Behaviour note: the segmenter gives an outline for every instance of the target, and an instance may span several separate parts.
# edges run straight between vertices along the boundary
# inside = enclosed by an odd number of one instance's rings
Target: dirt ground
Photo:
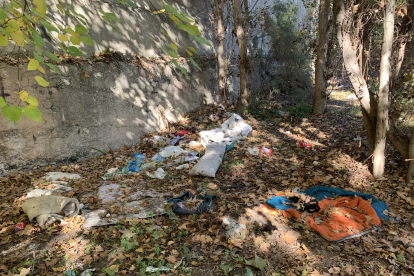
[[[413,183],[404,183],[407,165],[390,146],[387,151],[386,177],[376,181],[368,170],[370,161],[365,143],[362,120],[355,101],[346,98],[351,94],[345,91],[335,91],[330,98],[327,115],[299,120],[286,114],[262,121],[249,116],[246,121],[254,128],[249,136],[235,145],[234,149],[226,153],[215,178],[188,175],[190,169],[176,170],[174,166],[164,168],[168,175],[162,180],[148,177],[144,171],[129,175],[102,178],[108,169],[124,165],[132,153],[142,153],[149,159],[160,150],[161,145],[155,145],[149,140],[155,133],[147,134],[139,144],[110,152],[93,159],[77,163],[49,166],[43,169],[0,178],[0,275],[79,275],[87,269],[94,269],[93,275],[359,275],[413,275],[414,234],[413,205]],[[209,212],[199,215],[175,215],[169,204],[165,214],[150,218],[125,220],[112,225],[84,229],[82,216],[68,217],[63,221],[39,227],[36,221],[30,222],[20,206],[30,188],[38,188],[47,185],[41,178],[46,172],[59,171],[79,174],[83,178],[69,182],[73,190],[61,195],[78,199],[84,205],[82,210],[95,210],[104,206],[111,217],[120,212],[114,202],[104,205],[98,197],[99,186],[115,183],[120,184],[123,194],[116,202],[127,202],[130,194],[137,190],[160,194],[166,199],[180,195],[187,191],[200,195],[214,195],[218,197]],[[301,220],[267,215],[258,209],[270,198],[295,186],[303,190],[315,186],[337,187],[370,194],[387,203],[398,222],[385,222],[379,229],[362,236],[336,243],[327,241]],[[186,118],[159,135],[174,139],[174,132],[196,126],[197,130],[214,129],[219,123],[211,114],[220,114],[218,106],[208,105],[187,114]],[[237,239],[229,239],[222,221],[231,217],[247,228]],[[259,148],[263,145],[272,150],[271,156],[248,154],[248,147]],[[13,231],[13,225],[23,221],[27,227],[21,231]],[[300,148],[297,144],[300,140],[310,144],[313,148]],[[156,268],[167,267],[166,271],[147,272],[149,266]],[[186,137],[191,140],[199,140],[195,133]],[[230,186],[239,186],[236,188],[222,189]],[[143,196],[150,203],[151,197]]]

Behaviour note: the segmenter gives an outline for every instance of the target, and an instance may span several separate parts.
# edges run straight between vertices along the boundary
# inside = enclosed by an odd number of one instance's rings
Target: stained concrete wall
[[[17,67],[0,63],[0,74],[3,78],[6,91],[15,91],[19,74],[21,83],[30,94],[39,100],[39,108],[43,114],[43,122],[37,123],[23,116],[21,121],[14,123],[0,116],[0,175],[9,173],[13,169],[31,168],[55,161],[73,161],[83,157],[99,154],[94,148],[105,151],[120,148],[125,144],[130,145],[137,142],[142,134],[160,129],[160,115],[162,111],[170,121],[176,121],[185,113],[203,104],[211,103],[217,100],[216,81],[216,64],[214,60],[199,60],[204,72],[194,71],[186,78],[176,72],[174,67],[160,63],[146,63],[138,68],[132,63],[121,62],[108,64],[101,62],[80,66],[71,65],[59,66],[64,73],[60,75],[47,71],[50,86],[46,88],[39,86],[34,80],[35,72],[20,68],[20,75]],[[18,103],[16,98],[7,100],[10,105]]]

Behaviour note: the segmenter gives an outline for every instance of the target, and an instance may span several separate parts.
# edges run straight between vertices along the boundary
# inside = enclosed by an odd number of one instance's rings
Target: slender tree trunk
[[[250,93],[246,85],[247,66],[248,66],[246,41],[244,30],[241,23],[240,16],[240,4],[239,0],[234,0],[233,7],[233,19],[234,23],[233,30],[234,34],[236,35],[239,48],[239,60],[240,82],[240,92],[238,100],[236,109],[238,113],[242,115],[249,106],[250,97]]]
[[[325,68],[327,55],[328,41],[328,21],[330,4],[330,0],[320,0],[319,13],[319,42],[316,62],[315,67],[315,90],[313,110],[313,115],[318,115],[323,114],[326,108],[327,97],[326,90],[326,81],[324,75]]]
[[[226,71],[224,59],[223,57],[224,53],[224,44],[225,30],[223,16],[222,0],[215,0],[216,15],[217,21],[216,33],[216,37],[218,48],[217,53],[218,57],[219,77],[219,90],[221,97],[222,104],[226,107],[228,107],[228,96],[225,89]]]
[[[346,24],[348,14],[343,0],[333,0],[333,7],[334,22],[336,30],[337,37],[343,56],[344,64],[349,78],[354,89],[362,110],[364,125],[367,135],[369,144],[370,152],[373,152],[375,140],[376,112],[375,106],[376,106],[375,98],[370,95],[367,84],[357,59],[357,51],[352,40],[351,36],[347,31],[348,29]]]
[[[378,104],[376,130],[376,141],[373,159],[373,175],[375,178],[379,178],[383,177],[385,166],[385,158],[386,136],[388,125],[389,101],[388,102],[389,94],[391,67],[391,57],[394,32],[395,10],[395,0],[387,0],[385,8],[384,27],[384,36],[381,54],[380,73],[380,79],[378,99]]]
[[[413,127],[411,137],[408,150],[408,158],[410,159],[414,159],[414,129]],[[409,167],[407,173],[407,182],[414,180],[414,160],[410,160],[409,163]]]

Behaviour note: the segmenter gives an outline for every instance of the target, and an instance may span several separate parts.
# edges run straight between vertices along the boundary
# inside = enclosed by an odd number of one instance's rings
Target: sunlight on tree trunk
[[[217,44],[218,65],[219,73],[219,90],[221,97],[222,104],[226,107],[228,107],[228,98],[225,89],[226,71],[225,64],[223,56],[224,52],[224,43],[223,41],[225,36],[225,32],[223,16],[223,12],[222,3],[224,1],[219,0],[215,0],[215,6],[216,10],[215,12],[217,20],[216,36]]]
[[[410,159],[414,159],[414,128],[412,128],[412,132],[408,150],[408,158]],[[409,182],[413,180],[414,180],[414,160],[410,160],[409,163],[409,167],[407,173],[407,177],[406,181]]]
[[[234,0],[233,11],[233,22],[234,20],[233,33],[236,35],[239,48],[239,59],[240,82],[240,92],[238,100],[236,109],[238,114],[243,115],[245,111],[249,106],[250,97],[250,93],[247,88],[246,83],[247,67],[248,63],[247,56],[247,51],[245,35],[244,30],[241,23],[240,16],[240,4],[239,0]]]
[[[328,21],[330,5],[330,0],[320,0],[319,15],[319,42],[316,62],[315,67],[315,90],[313,112],[314,115],[318,115],[323,114],[326,108],[327,97],[326,92],[326,81],[324,75],[324,73],[327,55],[328,41]]]
[[[381,55],[380,74],[380,82],[378,98],[378,102],[376,132],[376,141],[373,159],[373,175],[375,178],[379,178],[383,177],[385,166],[385,158],[386,136],[388,125],[389,101],[388,102],[389,94],[391,68],[391,58],[393,41],[394,31],[394,23],[395,17],[394,13],[395,9],[395,0],[387,0],[386,4],[384,22],[384,35]]]

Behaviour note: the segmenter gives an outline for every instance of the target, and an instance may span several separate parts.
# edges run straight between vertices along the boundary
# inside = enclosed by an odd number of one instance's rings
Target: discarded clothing
[[[218,169],[222,162],[223,157],[227,146],[223,143],[211,143],[207,145],[206,150],[204,155],[194,167],[193,167],[189,173],[191,175],[201,175],[210,177],[214,177]]]
[[[229,113],[231,114],[230,118],[223,123],[220,128],[215,129],[206,131],[201,131],[199,134],[203,145],[205,148],[210,141],[217,142],[223,142],[227,145],[231,144],[231,142],[240,140],[248,135],[252,130],[251,126],[244,122],[243,118],[237,114],[233,113],[233,114]]]
[[[175,213],[184,215],[193,214],[201,214],[208,211],[211,207],[213,202],[217,199],[217,196],[213,195],[214,196],[196,196],[190,192],[188,191],[179,196],[180,197],[170,198],[167,203],[172,203],[172,209]],[[185,203],[186,200],[193,200],[194,198],[203,200],[199,205],[197,208],[188,208]]]
[[[319,186],[305,190],[303,193],[315,198],[321,211],[313,213],[305,220],[310,226],[328,240],[338,242],[350,238],[362,235],[381,226],[381,219],[390,220],[383,212],[385,210],[389,211],[388,205],[371,195],[367,194],[343,190],[335,188]],[[270,199],[259,209],[262,211],[274,215],[281,214],[285,217],[290,217],[301,218],[301,213],[294,207],[288,204],[292,202],[284,196],[277,196]],[[330,198],[341,196],[335,199]]]
[[[79,214],[79,202],[77,199],[58,196],[48,195],[50,196],[43,196],[30,199],[27,200],[22,203],[21,206],[23,210],[28,217],[31,222],[35,217],[40,226],[46,223],[51,223],[57,220],[62,220],[66,216],[73,216]],[[59,214],[63,211],[65,216]]]

